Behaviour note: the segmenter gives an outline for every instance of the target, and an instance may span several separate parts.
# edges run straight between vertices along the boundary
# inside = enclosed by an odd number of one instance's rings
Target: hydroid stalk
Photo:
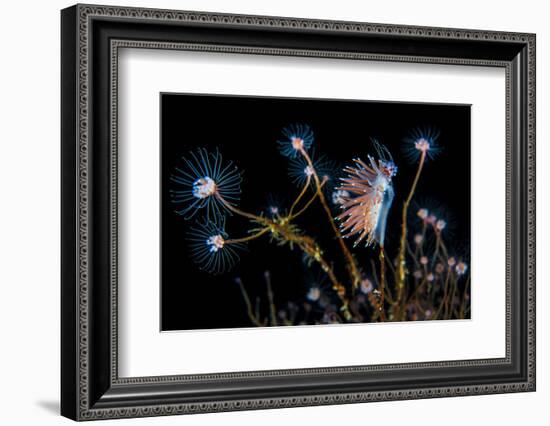
[[[398,271],[397,294],[395,303],[399,316],[402,314],[400,306],[402,300],[406,273],[406,265],[405,256],[407,240],[407,219],[408,209],[415,192],[425,161],[427,153],[425,148],[421,153],[420,159],[418,165],[417,171],[408,195],[403,204],[402,215],[401,237],[398,255]]]

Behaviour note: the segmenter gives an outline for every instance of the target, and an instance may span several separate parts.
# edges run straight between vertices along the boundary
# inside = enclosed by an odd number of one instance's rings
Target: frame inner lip
[[[507,130],[508,136],[518,144],[514,148],[514,157],[508,175],[514,179],[511,192],[521,203],[511,203],[511,209],[507,209],[507,215],[511,210],[525,218],[522,222],[515,222],[511,235],[515,245],[514,250],[520,253],[517,265],[510,266],[514,271],[514,301],[518,296],[521,303],[513,314],[516,321],[512,323],[513,340],[507,347],[507,354],[513,355],[508,364],[516,366],[515,370],[501,376],[491,384],[478,384],[466,385],[458,383],[453,387],[442,385],[446,392],[453,394],[464,394],[515,391],[520,390],[534,390],[535,349],[534,288],[534,241],[534,108],[534,66],[534,35],[461,30],[450,29],[451,35],[447,41],[444,34],[441,43],[466,35],[471,35],[473,43],[481,47],[480,41],[487,42],[487,49],[500,43],[508,54],[504,59],[509,73],[507,77],[507,88],[512,87],[507,95],[507,125],[514,124],[515,128]],[[183,12],[79,5],[64,11],[67,22],[73,22],[73,29],[63,31],[63,38],[73,37],[77,39],[73,46],[85,48],[79,51],[66,48],[62,59],[63,69],[70,73],[74,66],[76,75],[79,67],[85,72],[77,77],[73,89],[74,97],[82,107],[77,114],[81,127],[74,129],[74,138],[65,139],[64,147],[76,139],[86,150],[91,140],[87,139],[90,123],[87,114],[82,115],[82,111],[87,111],[88,72],[95,62],[92,53],[88,64],[87,50],[91,46],[90,52],[97,50],[97,45],[92,44],[89,30],[93,21],[110,21],[117,27],[130,19],[115,16],[120,13],[142,15],[140,21],[149,25],[163,26],[176,16],[187,17],[177,23],[182,26],[190,25],[190,15],[212,25],[211,19],[227,19],[237,25],[236,19],[247,19],[231,15],[185,12],[188,15],[178,15]],[[69,398],[67,388],[74,395],[78,395],[74,409],[74,416],[80,418],[97,418],[105,416],[96,404],[90,403],[96,398],[93,394],[88,398],[88,390],[96,393],[104,386],[100,383],[96,384],[93,377],[88,375],[88,371],[112,371],[111,379],[116,379],[116,356],[112,365],[101,356],[102,361],[98,361],[94,353],[88,359],[88,349],[97,352],[97,346],[89,346],[89,329],[79,328],[79,321],[90,318],[94,329],[95,313],[88,310],[88,276],[84,275],[76,280],[86,291],[82,294],[68,282],[62,287],[73,293],[74,299],[80,302],[75,311],[72,307],[62,306],[64,318],[62,344],[68,359],[79,352],[80,362],[73,360],[76,379],[73,383],[63,380],[62,400]],[[297,22],[299,27],[311,28],[314,22],[326,22],[331,24],[326,36],[337,35],[339,30],[351,24],[286,18],[247,17],[256,25],[267,27],[260,19],[269,19],[277,23]],[[77,237],[76,252],[87,249],[89,227],[86,215],[78,215],[77,204],[64,208],[66,214],[77,218]],[[429,39],[443,29],[420,29],[413,27],[372,24],[371,30],[368,26],[360,27],[363,32],[380,30],[383,37],[389,37],[388,29],[405,31],[414,28],[416,41],[423,38]],[[90,175],[80,174],[78,180],[73,176],[74,188],[75,199],[85,200],[80,208],[88,209],[88,191],[81,188],[89,188]],[[71,253],[63,256],[63,269],[70,273],[72,259],[77,258],[76,271],[88,260],[88,254],[79,257]],[[406,391],[399,390],[363,394],[369,400],[388,399],[400,399],[398,393]],[[69,161],[76,161],[76,170],[88,171],[87,152],[82,150]],[[293,402],[281,397],[274,397],[280,406],[305,405],[323,403],[315,400]],[[407,399],[427,396],[428,390],[420,388],[412,392],[407,391]],[[123,411],[125,406],[115,402],[115,410],[108,417],[128,416]],[[108,380],[105,402],[110,397],[110,393],[120,387],[112,380]],[[276,29],[300,37],[302,31],[292,27]],[[154,403],[163,411],[168,409],[169,401],[161,399]],[[216,402],[199,408],[199,411],[216,411]],[[73,244],[69,236],[63,239],[65,250]],[[65,324],[68,318],[76,323],[78,334],[69,332],[75,329],[74,325]],[[64,115],[70,115],[69,109],[74,105],[64,104],[63,109]],[[140,410],[131,415],[152,415],[148,410]],[[64,162],[64,169],[68,174],[71,169],[68,162]],[[229,409],[238,409],[240,405],[231,403]],[[73,409],[67,412],[64,403],[61,408],[70,416]],[[494,35],[500,39],[494,42],[489,39]],[[150,13],[161,14],[152,19]],[[340,394],[332,394],[333,398],[340,398]],[[72,296],[66,293],[65,298],[70,300]],[[66,134],[71,132],[67,124]],[[76,95],[83,92],[84,98]],[[524,191],[522,197],[517,191]],[[90,92],[90,101],[94,98]],[[500,368],[496,365],[488,368]],[[191,408],[187,405],[184,411]]]
[[[335,375],[351,373],[366,373],[379,371],[383,369],[391,370],[397,368],[401,370],[421,368],[461,368],[467,365],[473,367],[492,365],[511,366],[511,360],[510,344],[511,338],[509,316],[507,316],[506,331],[506,356],[502,358],[469,359],[452,361],[435,361],[372,365],[344,366],[274,370],[247,371],[226,373],[215,373],[138,377],[119,378],[118,373],[112,376],[113,383],[122,385],[137,384],[171,383],[175,380],[184,381],[206,381],[229,380],[279,376],[299,376],[304,374]],[[131,48],[146,49],[152,46],[157,49],[210,52],[209,48],[201,44],[190,43],[158,42],[152,42],[142,39],[138,40],[120,39],[115,38],[110,41],[110,58],[112,69],[118,69],[118,48]],[[220,46],[216,45],[212,52],[239,53],[235,50],[241,49],[246,53],[270,52],[270,49],[245,46]],[[506,77],[507,91],[510,77],[510,64],[505,61],[488,61],[480,59],[467,60],[469,65],[484,66],[497,66],[506,68]],[[376,59],[380,56],[366,53],[350,53],[349,57],[365,60]],[[298,52],[299,57],[303,51],[299,49],[284,49],[276,48],[277,53],[293,56]],[[325,52],[324,58],[332,58],[326,55],[335,55],[336,60],[342,58],[342,52]],[[117,215],[116,202],[112,206],[112,222],[117,224]],[[111,109],[116,112],[118,101],[116,96],[111,96]],[[394,62],[407,62],[403,56],[397,54]],[[117,149],[113,147],[112,164],[116,164]],[[111,122],[112,132],[116,134],[116,123]],[[410,62],[418,62],[416,56],[409,56]],[[464,65],[464,60],[457,59],[455,64]],[[452,60],[443,60],[443,64],[453,64]],[[510,302],[508,294],[506,298],[507,307]],[[113,76],[111,83],[115,82],[116,76]],[[114,304],[111,309],[116,310]]]

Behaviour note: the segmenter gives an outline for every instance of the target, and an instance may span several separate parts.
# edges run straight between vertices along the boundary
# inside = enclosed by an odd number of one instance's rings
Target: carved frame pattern
[[[168,415],[176,414],[377,401],[528,391],[535,390],[535,36],[531,34],[346,22],[147,9],[77,5],[74,10],[77,25],[76,68],[76,140],[69,142],[76,144],[76,240],[75,258],[77,275],[69,285],[75,286],[77,304],[73,319],[77,324],[75,373],[76,381],[71,389],[76,393],[76,406],[65,409],[65,415],[78,420]],[[526,91],[526,153],[527,180],[525,190],[527,231],[525,248],[527,259],[526,316],[527,320],[526,375],[524,380],[478,385],[417,388],[417,387],[369,392],[331,393],[300,396],[221,400],[205,402],[163,403],[139,406],[95,407],[90,398],[90,319],[89,315],[90,265],[90,166],[89,149],[90,77],[91,21],[98,18],[185,24],[205,24],[229,26],[287,29],[333,33],[379,34],[389,37],[396,35],[427,39],[466,40],[515,43],[525,47],[527,60]],[[289,376],[301,377],[311,374],[347,373],[417,368],[434,368],[464,366],[503,365],[511,362],[511,266],[508,260],[511,254],[511,194],[512,188],[511,167],[512,155],[511,140],[514,129],[510,128],[511,100],[513,85],[511,78],[512,66],[510,61],[346,52],[204,44],[113,39],[110,44],[111,136],[111,282],[110,330],[111,348],[110,382],[114,386],[160,384],[260,377]],[[507,209],[506,357],[502,359],[467,360],[460,361],[351,367],[212,374],[207,375],[118,378],[117,338],[117,168],[117,116],[118,52],[119,48],[146,48],[188,50],[245,54],[290,55],[362,60],[437,63],[504,67],[506,71],[507,149],[506,181]]]

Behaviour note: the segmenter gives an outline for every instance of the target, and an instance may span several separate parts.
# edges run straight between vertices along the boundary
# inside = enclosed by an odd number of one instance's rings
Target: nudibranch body
[[[369,154],[367,163],[358,158],[354,159],[354,165],[344,168],[347,177],[341,179],[342,183],[337,189],[350,195],[341,197],[341,207],[343,211],[337,218],[340,222],[341,233],[345,237],[356,237],[354,245],[364,241],[367,246],[377,243],[383,247],[388,216],[394,197],[392,179],[397,172],[397,168],[388,150],[377,142],[373,142],[379,158],[376,160]]]

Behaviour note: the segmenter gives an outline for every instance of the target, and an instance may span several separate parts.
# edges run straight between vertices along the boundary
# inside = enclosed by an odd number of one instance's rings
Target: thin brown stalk
[[[418,285],[413,293],[409,298],[406,303],[406,305],[412,303],[416,297],[417,297],[420,292],[428,282],[425,277],[424,277],[421,282],[420,285]]]
[[[268,229],[267,227],[262,229],[258,232],[247,237],[245,237],[234,239],[229,239],[225,241],[225,244],[234,244],[247,242],[256,239],[260,237],[266,233],[269,232],[269,227]]]
[[[451,282],[451,291],[445,308],[446,310],[446,317],[449,315],[450,311],[454,310],[453,309],[454,300],[457,289],[457,278],[458,277],[454,276]]]
[[[289,212],[288,216],[291,217],[295,208],[301,199],[305,194],[310,184],[311,180],[311,179],[310,175],[307,175],[306,182],[300,193],[293,203],[289,211]]]
[[[385,258],[384,249],[382,245],[380,245],[379,255],[380,267],[380,317],[381,321],[386,322],[385,307],[385,293],[386,271],[386,267],[385,269],[386,263]]]
[[[354,288],[358,287],[361,279],[359,269],[353,256],[343,240],[340,232],[334,221],[331,210],[322,191],[321,182],[310,157],[304,149],[301,149],[300,152],[303,156],[311,169],[317,189],[319,199],[325,211],[326,215],[340,246],[347,263],[351,281]]]
[[[270,322],[272,326],[277,326],[276,308],[274,302],[274,296],[271,284],[271,277],[269,271],[264,272],[265,281],[266,279],[267,293],[270,311]]]
[[[292,220],[296,218],[306,211],[316,198],[318,197],[319,193],[317,190],[314,194],[308,201],[301,210],[300,210],[296,213],[292,215],[289,215],[289,220]],[[321,184],[321,188],[325,185],[326,181],[324,178]]]
[[[216,194],[217,198],[227,209],[236,214],[257,222],[262,223],[268,223],[272,222],[272,221],[264,217],[247,212],[241,210],[234,206],[217,193]]]
[[[262,327],[263,325],[254,314],[253,312],[251,303],[247,292],[240,278],[236,278],[235,280],[239,287],[245,303],[247,310],[247,314],[249,318],[253,324],[259,327]]]
[[[465,286],[463,294],[461,306],[460,311],[460,318],[464,320],[465,314],[466,301],[466,297],[467,297],[470,285],[470,276],[468,276]]]
[[[403,295],[406,271],[406,264],[405,257],[407,238],[407,216],[409,205],[412,199],[422,171],[426,156],[426,151],[422,151],[415,177],[408,195],[403,204],[402,215],[401,237],[398,258],[398,274],[397,291],[396,304],[399,311]]]
[[[434,316],[434,319],[439,319],[439,316],[441,312],[446,305],[447,304],[448,292],[448,285],[451,273],[451,269],[448,269],[444,285],[444,293],[443,298]]]
[[[412,248],[411,248],[409,243],[407,241],[406,247],[407,245],[407,250],[409,254],[413,260],[415,264],[415,266],[417,269],[420,265],[416,257],[416,253],[412,251]],[[417,248],[416,250],[418,250]]]
[[[371,266],[373,274],[373,278],[375,282],[377,288],[378,286],[379,288],[379,282],[378,277],[376,273],[376,267],[375,262],[372,258],[370,261],[371,262]]]

